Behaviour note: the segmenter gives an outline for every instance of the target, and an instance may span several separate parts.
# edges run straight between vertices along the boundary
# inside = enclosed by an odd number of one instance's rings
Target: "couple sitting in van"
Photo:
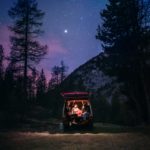
[[[72,109],[72,114],[75,114],[79,117],[83,117],[83,120],[86,120],[88,118],[89,114],[89,113],[83,106],[83,109],[81,110],[79,109],[77,104],[76,103]]]
[[[79,109],[77,104],[76,103],[72,109],[72,114],[78,114],[76,115],[80,117],[82,114],[82,110]]]

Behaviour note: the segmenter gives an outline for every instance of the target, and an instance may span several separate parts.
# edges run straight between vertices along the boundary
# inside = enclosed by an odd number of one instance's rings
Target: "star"
[[[68,32],[67,28],[66,30],[65,28],[64,33],[67,34]]]
[[[80,18],[81,22],[83,20],[83,16],[81,16]]]

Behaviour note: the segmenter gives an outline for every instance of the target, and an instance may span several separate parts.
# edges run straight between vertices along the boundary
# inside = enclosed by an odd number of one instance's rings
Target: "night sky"
[[[98,24],[100,24],[100,17],[99,13],[105,6],[107,0],[37,0],[40,8],[45,12],[45,16],[44,16],[42,29],[44,30],[44,34],[40,38],[40,42],[48,45],[48,53],[39,65],[39,68],[43,68],[48,78],[49,77],[51,69],[54,65],[59,65],[62,59],[69,68],[68,73],[72,72],[72,71],[91,58],[95,56],[101,52],[101,47],[99,41],[95,39],[96,31]],[[16,0],[0,0],[0,43],[4,46],[6,55],[8,55],[8,50],[10,49],[9,34],[10,34],[7,28],[7,26],[11,24],[11,20],[8,15],[8,10],[13,4]]]

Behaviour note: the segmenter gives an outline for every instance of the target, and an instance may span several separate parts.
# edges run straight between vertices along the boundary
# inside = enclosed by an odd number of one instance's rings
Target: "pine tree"
[[[51,72],[52,76],[49,82],[49,89],[48,87],[49,91],[51,89],[53,89],[62,83],[62,82],[66,77],[66,73],[68,69],[68,68],[64,63],[64,61],[61,61],[60,66],[54,66],[52,69],[52,74]]]
[[[36,93],[37,97],[38,103],[43,105],[44,103],[44,99],[43,99],[46,92],[47,87],[46,84],[46,78],[43,70],[42,68],[39,78],[37,80],[37,95]]]
[[[4,65],[3,67],[4,55],[3,47],[4,46],[0,45],[0,93],[1,101],[0,99],[1,106],[4,100],[4,86],[3,88],[4,84]]]
[[[60,82],[62,82],[66,77],[66,73],[68,69],[68,68],[64,63],[64,61],[61,61],[60,68]]]
[[[100,14],[102,18],[103,22],[101,26],[98,26],[96,38],[102,41],[102,45],[104,49],[104,51],[107,55],[105,62],[107,65],[107,72],[118,77],[119,81],[124,82],[125,86],[128,91],[128,93],[134,102],[139,112],[140,112],[142,108],[143,114],[148,116],[146,120],[150,120],[150,96],[148,91],[149,87],[148,87],[149,79],[145,77],[147,76],[145,72],[150,66],[146,65],[146,61],[150,59],[150,57],[146,58],[144,54],[148,54],[149,45],[150,27],[148,22],[145,23],[145,19],[148,19],[147,13],[142,13],[149,10],[150,10],[150,6],[147,10],[142,4],[145,2],[136,0],[109,0],[109,4],[107,4],[106,8]],[[147,111],[145,114],[145,107]],[[145,99],[142,102],[141,99]]]
[[[3,65],[4,57],[4,50],[2,45],[0,45],[0,83],[3,79],[4,67]]]
[[[58,85],[60,84],[60,67],[58,66],[54,66],[52,69],[52,76],[53,84],[57,86]]]
[[[36,89],[37,91],[36,86],[37,74],[38,74],[36,69],[34,68],[33,67],[32,73],[29,77],[28,82],[28,99],[32,101],[30,102],[33,103],[36,97]]]
[[[15,88],[15,82],[14,69],[15,69],[13,65],[14,64],[9,63],[5,71],[4,78],[4,83],[2,91],[4,103],[5,103],[5,106],[8,106],[12,104],[13,103],[14,105],[13,100],[13,95]]]
[[[38,7],[36,0],[18,0],[14,5],[9,11],[9,15],[13,20],[13,25],[9,29],[13,32],[13,36],[11,36],[11,43],[12,43],[10,56],[11,62],[15,64],[15,65],[18,69],[19,73],[23,75],[24,79],[24,87],[25,97],[27,97],[27,88],[28,70],[33,68],[34,64],[39,62],[41,59],[46,53],[46,46],[42,46],[36,39],[41,32],[40,26],[42,25],[41,19],[43,18],[44,14]]]
[[[138,5],[136,1],[137,0],[127,0],[129,1],[123,0],[110,0],[108,5],[106,9],[101,12],[101,16],[103,21],[103,23],[101,27],[99,26],[97,30],[97,34],[96,38],[102,41],[102,45],[104,49],[105,53],[107,53],[111,61],[109,65],[113,68],[121,79],[128,76],[127,74],[125,75],[130,68],[132,71],[132,65],[137,58],[138,60],[137,44],[139,41],[138,35],[140,35],[140,30],[138,22]]]

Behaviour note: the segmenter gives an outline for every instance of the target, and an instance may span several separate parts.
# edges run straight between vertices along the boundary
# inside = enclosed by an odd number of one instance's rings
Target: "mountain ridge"
[[[104,69],[105,65],[103,60],[104,60],[106,56],[105,55],[104,53],[101,53],[96,56],[92,58],[85,63],[80,66],[76,69],[65,79],[61,85],[61,88],[66,91],[88,91],[93,92],[97,95],[99,93],[108,99],[108,101],[111,101],[112,97],[113,94],[117,91],[119,91],[119,83],[117,83],[117,78],[115,77],[110,76],[104,73]]]

